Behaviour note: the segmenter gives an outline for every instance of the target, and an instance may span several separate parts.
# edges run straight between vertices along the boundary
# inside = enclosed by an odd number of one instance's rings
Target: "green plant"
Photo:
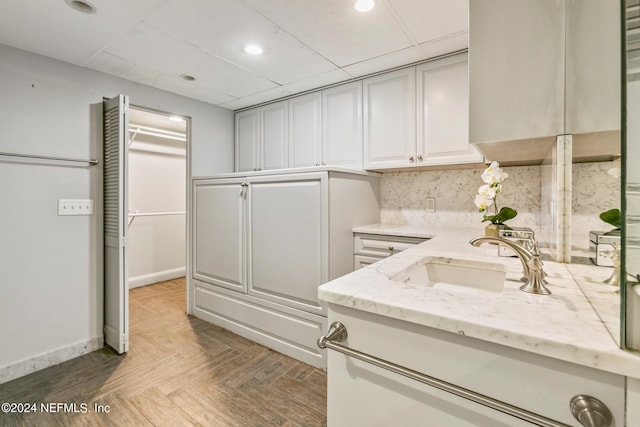
[[[613,226],[618,230],[620,229],[621,225],[621,213],[619,209],[610,209],[610,210],[603,212],[598,217],[603,221]]]

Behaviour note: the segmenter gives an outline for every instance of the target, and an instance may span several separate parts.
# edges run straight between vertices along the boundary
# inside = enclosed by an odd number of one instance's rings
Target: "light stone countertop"
[[[471,246],[468,241],[479,234],[478,229],[420,229],[409,226],[374,225],[354,228],[354,232],[433,238],[414,247],[320,286],[319,298],[327,302],[471,337],[610,372],[640,379],[640,353],[620,350],[616,338],[608,331],[606,323],[615,324],[616,312],[612,310],[609,319],[598,314],[575,280],[587,280],[591,287],[602,287],[600,304],[614,304],[619,295],[611,288],[601,283],[600,275],[607,274],[607,270],[591,270],[586,266],[574,266],[544,260],[544,268],[552,295],[532,295],[520,291],[522,271],[520,261],[516,258],[498,257],[496,245]],[[419,264],[428,256],[436,256],[503,264],[508,269],[503,293],[449,291],[391,281],[389,277],[407,268]]]

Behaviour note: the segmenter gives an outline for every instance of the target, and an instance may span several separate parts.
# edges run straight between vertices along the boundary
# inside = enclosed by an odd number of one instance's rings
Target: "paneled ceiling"
[[[81,13],[68,5],[73,0],[1,0],[0,5],[0,43],[175,93],[234,110],[296,93],[466,48],[468,44],[468,0],[377,0],[374,9],[365,13],[357,12],[353,6],[355,0],[87,0],[97,11],[92,14]],[[259,56],[248,55],[243,50],[246,43],[260,44],[265,52]],[[185,81],[181,75],[195,76],[196,81]]]

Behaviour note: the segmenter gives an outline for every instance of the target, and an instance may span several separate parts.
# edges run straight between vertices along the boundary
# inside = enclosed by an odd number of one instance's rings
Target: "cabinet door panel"
[[[470,103],[470,142],[475,143],[506,141],[553,136],[564,134],[564,87],[565,67],[564,52],[565,22],[564,18],[565,2],[561,0],[523,0],[516,2],[506,0],[486,0],[481,2],[469,1]]]
[[[322,100],[320,92],[289,99],[289,120],[290,142],[289,154],[291,167],[302,167],[318,165],[322,163],[321,154],[321,146],[322,142],[321,133],[322,110],[321,108]]]
[[[317,295],[317,287],[326,280],[326,227],[326,175],[310,179],[294,180],[284,178],[280,181],[271,179],[267,182],[251,182],[249,212],[250,236],[250,280],[249,293],[296,308],[311,312],[321,313],[321,307]]]
[[[336,165],[361,169],[363,164],[362,158],[363,152],[362,127],[362,82],[359,81],[324,90],[323,95],[323,163],[329,165]]]
[[[245,251],[244,210],[243,188],[240,180],[216,180],[215,182],[209,181],[195,182],[194,187],[194,228],[193,235],[194,265],[193,269],[195,278],[203,281],[246,293],[246,284],[244,268]]]
[[[287,156],[287,148],[288,144],[287,129],[287,102],[278,102],[261,108],[262,124],[262,128],[263,162],[259,169],[279,169],[288,167]]]
[[[457,56],[432,63],[428,63],[417,67],[418,115],[418,145],[417,154],[422,156],[422,160],[418,157],[418,165],[438,165],[482,162],[483,158],[474,147],[469,144],[468,126],[469,110],[468,65],[465,55]]]
[[[415,66],[363,80],[364,110],[365,169],[376,169],[390,167],[413,166],[415,161],[416,128],[415,115]],[[414,155],[414,161],[409,160]]]
[[[259,151],[260,139],[260,131],[259,114],[257,109],[253,109],[237,113],[235,117],[235,166],[236,172],[252,171],[259,167],[260,161]]]

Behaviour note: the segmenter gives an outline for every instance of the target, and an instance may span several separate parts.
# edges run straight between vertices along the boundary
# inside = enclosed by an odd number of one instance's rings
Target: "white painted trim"
[[[100,336],[84,341],[82,341],[25,359],[12,364],[0,367],[0,384],[2,384],[29,374],[61,363],[94,351],[104,347],[104,337]]]
[[[186,273],[186,267],[178,267],[180,268],[171,269],[138,276],[130,277],[128,281],[130,289],[147,285],[178,278],[185,277]]]

